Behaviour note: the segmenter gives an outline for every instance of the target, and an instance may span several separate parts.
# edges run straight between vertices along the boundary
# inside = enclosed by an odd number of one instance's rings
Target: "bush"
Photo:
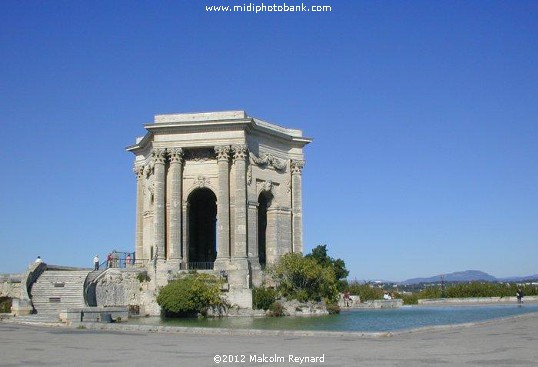
[[[403,304],[408,305],[414,305],[418,304],[418,296],[419,295],[415,294],[406,295],[408,294],[404,294],[397,296],[397,298],[401,298],[403,302]]]
[[[261,287],[257,287],[253,289],[253,309],[259,309],[268,310],[275,301],[277,297],[277,292],[272,288]]]
[[[269,308],[269,316],[276,317],[284,316],[284,309],[283,305],[280,302],[274,301]]]
[[[199,314],[205,314],[209,308],[217,308],[224,307],[225,303],[220,296],[220,289],[221,281],[217,277],[207,274],[189,274],[183,278],[171,282],[161,289],[157,298],[157,302],[163,309],[166,316],[193,316]]]
[[[147,272],[145,270],[144,272],[138,273],[136,277],[137,279],[140,283],[145,282],[149,282],[151,280]]]
[[[530,296],[533,295],[538,295],[538,287],[531,285],[518,286],[518,285],[512,283],[508,284],[501,283],[479,282],[472,282],[468,283],[460,283],[447,286],[444,291],[444,296],[441,287],[437,286],[429,287],[419,292],[417,296],[421,299],[452,298],[463,298],[486,297],[506,297],[515,296],[518,288],[522,288],[524,295]]]
[[[348,284],[348,292],[352,295],[359,295],[362,303],[369,300],[374,300],[383,299],[384,291],[382,288],[374,287],[367,283],[360,283],[357,281],[353,281]]]
[[[301,302],[326,300],[327,303],[336,303],[338,299],[339,295],[336,276],[332,267],[324,267],[311,257],[304,257],[299,253],[289,253],[284,255],[280,258],[279,262],[269,269],[269,273],[277,285],[277,291],[284,297],[288,299],[295,299]]]
[[[0,313],[9,313],[11,312],[12,300],[11,298],[7,297],[0,297]]]

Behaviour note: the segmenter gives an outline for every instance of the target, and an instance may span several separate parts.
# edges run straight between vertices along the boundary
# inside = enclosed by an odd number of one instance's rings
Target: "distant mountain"
[[[489,281],[494,282],[498,279],[487,273],[481,271],[475,270],[466,270],[468,271],[456,272],[447,274],[443,274],[444,282],[457,282],[480,281]],[[401,283],[405,285],[423,283],[436,283],[441,282],[441,275],[438,275],[425,278],[415,278],[406,280]]]

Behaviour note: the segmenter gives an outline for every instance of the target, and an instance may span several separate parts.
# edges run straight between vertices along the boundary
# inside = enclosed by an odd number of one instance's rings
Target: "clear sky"
[[[538,274],[538,3],[534,1],[378,1],[304,0],[305,4],[331,5],[331,13],[207,13],[204,6],[218,4],[242,5],[248,2],[231,0],[135,1],[0,1],[0,151],[2,163],[0,186],[0,272],[21,272],[39,254],[48,263],[89,267],[96,252],[103,257],[112,249],[134,250],[135,177],[132,171],[133,156],[123,149],[145,133],[143,126],[156,114],[241,109],[258,118],[301,130],[315,141],[305,149],[306,164],[303,174],[305,250],[326,243],[332,256],[344,258],[353,278],[397,280],[470,269],[482,270],[498,277]]]

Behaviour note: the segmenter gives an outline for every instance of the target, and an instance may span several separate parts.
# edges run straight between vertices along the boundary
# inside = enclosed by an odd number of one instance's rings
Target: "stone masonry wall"
[[[2,279],[0,282],[0,297],[19,298],[21,298],[21,285],[20,281],[12,281],[9,279]]]

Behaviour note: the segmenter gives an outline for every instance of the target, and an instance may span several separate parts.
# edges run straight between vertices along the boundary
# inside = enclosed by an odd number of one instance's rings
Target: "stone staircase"
[[[50,267],[42,273],[32,287],[31,291],[33,304],[35,309],[38,314],[58,315],[61,310],[65,310],[69,308],[78,308],[85,307],[84,294],[84,286],[85,280],[90,271],[81,269],[55,269]]]
[[[86,291],[85,298],[85,302],[87,306],[93,307],[97,307],[96,294],[96,279],[108,269],[102,268],[99,270],[95,270],[90,272],[87,277],[85,281],[84,288],[85,293]]]

